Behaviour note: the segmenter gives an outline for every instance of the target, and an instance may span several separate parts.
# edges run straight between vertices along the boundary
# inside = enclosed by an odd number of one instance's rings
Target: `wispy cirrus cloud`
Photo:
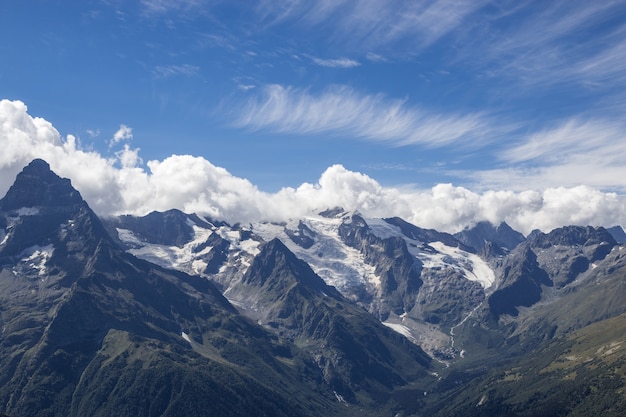
[[[190,77],[197,75],[199,73],[200,67],[194,65],[186,64],[179,64],[181,65],[173,64],[175,65],[158,66],[154,68],[153,72],[153,76],[158,79],[163,79],[175,76],[179,76]]]
[[[197,10],[204,6],[207,6],[209,2],[206,0],[139,0],[145,14],[150,15],[160,15],[172,12],[186,11]]]
[[[316,57],[311,57],[311,60],[316,64],[323,67],[336,68],[351,68],[356,67],[362,65],[358,61],[351,59],[346,58],[324,59]]]
[[[584,120],[573,118],[562,122],[554,127],[537,132],[522,139],[499,153],[499,157],[507,166],[506,168],[460,173],[462,176],[474,178],[482,188],[505,188],[517,190],[532,188],[539,190],[551,187],[575,187],[581,185],[607,190],[616,190],[622,193],[626,192],[626,169],[624,163],[626,159],[626,124],[620,121],[598,119]]]
[[[501,154],[502,159],[508,162],[527,162],[554,163],[572,161],[582,157],[587,160],[593,160],[598,164],[602,163],[608,165],[623,163],[626,158],[626,149],[624,145],[626,138],[626,127],[625,123],[608,120],[581,120],[577,118],[572,118],[553,128],[545,129],[531,135],[522,142],[508,149]]]
[[[463,44],[471,45],[462,55],[463,60],[473,60],[476,65],[487,67],[489,73],[518,78],[528,85],[547,85],[567,83],[577,83],[589,86],[596,86],[619,78],[621,82],[626,82],[626,28],[626,4],[622,1],[589,2],[585,1],[556,1],[538,3],[532,2],[511,4],[510,9],[501,8],[500,13],[476,23],[475,29],[465,32],[466,37],[472,35],[476,41],[462,40]],[[477,50],[483,51],[480,55],[476,55]]]
[[[467,146],[478,146],[486,141],[493,140],[492,136],[507,129],[502,126],[496,127],[491,124],[487,117],[481,114],[439,114],[408,105],[405,100],[389,99],[382,95],[370,95],[362,94],[346,86],[337,86],[327,89],[319,94],[311,94],[308,90],[278,85],[269,85],[264,88],[262,93],[251,98],[246,102],[234,122],[234,126],[256,130],[267,130],[275,132],[307,135],[322,133],[351,136],[374,141],[386,142],[394,146],[417,144],[435,147],[455,143]]]
[[[298,0],[263,0],[256,7],[257,16],[270,25],[283,24],[296,24],[307,29],[324,30],[333,41],[355,45],[362,49],[384,47],[409,40],[413,48],[419,49],[429,46],[458,27],[477,10],[483,7],[487,2],[483,1],[435,0],[422,1],[366,0],[325,0],[306,2]]]

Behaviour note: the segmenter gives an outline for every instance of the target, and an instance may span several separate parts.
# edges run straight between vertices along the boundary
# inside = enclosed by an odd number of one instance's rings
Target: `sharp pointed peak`
[[[81,195],[71,184],[70,179],[62,178],[52,171],[49,164],[42,159],[34,159],[18,174],[13,184],[7,192],[4,198],[0,199],[0,210],[6,211],[29,207],[56,206],[65,206],[79,204],[83,202]]]
[[[283,242],[278,238],[273,238],[273,239],[266,243],[262,251],[268,253],[282,252],[287,253],[291,253],[291,252]]]

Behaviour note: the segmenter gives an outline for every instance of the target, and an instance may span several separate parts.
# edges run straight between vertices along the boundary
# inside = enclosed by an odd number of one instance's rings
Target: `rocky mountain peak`
[[[617,243],[622,244],[626,243],[626,233],[623,228],[619,225],[617,225],[607,229],[607,230],[612,236],[616,241]]]
[[[525,240],[524,236],[520,233],[512,229],[507,223],[503,222],[496,226],[487,221],[482,221],[470,228],[467,228],[453,236],[466,245],[471,247],[479,252],[483,252],[484,248],[487,243],[495,243],[500,247],[507,250],[513,250],[519,244]]]
[[[18,174],[14,183],[10,188],[5,196],[0,202],[0,211],[5,211],[16,210],[21,208],[42,207],[53,207],[73,205],[82,203],[83,200],[79,192],[73,188],[69,179],[59,177],[50,168],[49,164],[43,160],[39,159],[35,159]]]
[[[78,191],[73,188],[69,179],[61,178],[51,170],[48,163],[40,159],[35,159],[18,174],[15,181],[8,191],[4,198],[0,199],[0,235],[2,239],[0,246],[0,265],[22,262],[26,265],[33,263],[28,256],[37,258],[41,262],[40,269],[44,270],[44,265],[63,264],[72,269],[76,264],[74,256],[82,257],[91,256],[95,250],[103,240],[110,240],[97,216],[91,210]]]
[[[547,234],[540,233],[536,234],[529,238],[533,247],[547,248],[554,245],[573,246],[586,246],[602,244],[608,244],[613,247],[617,243],[611,234],[605,229],[601,227],[583,226],[566,226],[552,230]]]
[[[292,285],[296,283],[303,285],[313,290],[319,291],[330,294],[334,297],[339,297],[339,293],[334,288],[329,286],[318,276],[313,271],[308,264],[296,257],[279,239],[275,238],[266,244],[258,255],[254,260],[252,265],[244,277],[244,282],[255,285],[265,285],[267,280],[273,281],[270,285],[276,285],[278,282],[285,281],[280,284]]]

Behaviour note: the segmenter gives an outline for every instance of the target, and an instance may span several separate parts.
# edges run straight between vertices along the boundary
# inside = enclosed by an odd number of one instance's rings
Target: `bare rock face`
[[[622,226],[617,225],[609,228],[607,230],[612,236],[616,241],[617,243],[621,244],[625,244],[626,242],[626,233],[622,227]]]
[[[383,239],[370,232],[369,227],[364,219],[359,214],[353,214],[349,221],[342,223],[338,230],[339,236],[347,245],[356,249],[363,253],[367,263],[376,267],[376,274],[381,278],[380,293],[376,295],[381,301],[378,310],[373,312],[384,320],[390,311],[399,315],[413,308],[415,304],[420,288],[423,283],[420,277],[420,263],[409,252],[405,242],[401,237],[391,237]]]
[[[485,252],[489,253],[492,249],[485,247],[494,244],[508,252],[512,250],[525,240],[524,236],[520,233],[514,230],[505,222],[495,226],[488,222],[480,222],[470,228],[467,228],[460,232],[453,235],[458,239],[465,244],[475,249],[478,253]]]
[[[557,288],[565,287],[577,278],[582,273],[588,270],[592,264],[605,258],[618,243],[605,228],[596,228],[589,226],[568,226],[556,229],[547,234],[537,233],[529,240],[528,244],[537,255],[538,261],[542,268],[546,271]]]
[[[6,195],[0,202],[0,211],[5,211],[16,210],[27,207],[37,207],[44,206],[49,208],[58,207],[66,207],[75,205],[83,202],[82,198],[79,192],[73,188],[69,179],[62,179],[52,172],[48,163],[40,159],[35,159],[27,166],[23,170],[17,177],[15,183],[11,186]]]
[[[111,228],[132,229],[136,236],[143,240],[158,244],[172,246],[176,246],[180,247],[191,239],[193,235],[193,229],[190,223],[194,223],[209,226],[207,222],[194,215],[189,215],[175,209],[173,209],[163,212],[152,212],[147,215],[142,217],[138,217],[127,215],[120,216],[116,218],[107,219],[106,224],[111,231],[111,235],[117,235]]]
[[[545,233],[536,230],[526,238],[506,226],[481,223],[454,236],[409,224],[400,218],[370,219],[337,208],[320,213],[322,220],[307,218],[282,224],[229,225],[176,210],[139,217],[124,216],[101,223],[68,180],[57,177],[43,160],[35,160],[21,172],[0,205],[0,410],[16,417],[108,415],[343,415],[455,415],[511,415],[531,404],[539,415],[547,415],[539,395],[545,386],[539,379],[572,363],[568,336],[610,319],[607,333],[616,337],[588,351],[595,355],[589,369],[612,384],[618,381],[613,361],[603,369],[599,352],[622,352],[626,286],[626,250],[609,230],[571,225]],[[506,408],[510,393],[525,389],[519,360],[524,354],[531,365],[526,376],[537,376],[538,389],[522,394],[519,408]],[[570,371],[553,376],[554,391],[588,379]],[[535,365],[534,352],[550,352],[560,345],[555,367]],[[594,390],[581,389],[576,396],[595,402]],[[448,366],[432,361],[419,346],[436,347],[429,351]],[[350,285],[331,287],[333,276],[345,277]],[[512,382],[516,389],[504,390],[501,402],[491,395]],[[480,379],[495,364],[503,369]],[[484,407],[494,401],[491,414]],[[616,384],[608,392],[620,393]]]
[[[504,266],[504,273],[499,287],[488,299],[491,313],[497,318],[505,314],[512,316],[518,316],[518,306],[528,307],[540,301],[543,286],[552,286],[553,284],[544,270],[542,270],[537,262],[537,258],[533,251],[528,248],[523,248],[516,257],[510,258]]]
[[[431,360],[422,349],[382,324],[366,311],[348,301],[333,287],[329,286],[303,261],[295,257],[280,240],[274,239],[267,243],[255,258],[243,279],[243,285],[229,294],[238,300],[238,305],[247,306],[262,324],[275,330],[280,336],[291,340],[313,355],[323,373],[325,381],[348,402],[355,403],[363,402],[364,392],[374,398],[389,398],[394,388],[406,386],[412,381],[427,374]],[[400,362],[405,365],[401,368],[394,365]]]
[[[0,374],[0,409],[15,417],[108,415],[127,416],[234,415],[317,415],[337,405],[330,388],[317,385],[322,373],[312,360],[301,355],[295,346],[277,341],[275,337],[241,315],[207,279],[167,270],[123,252],[69,181],[55,175],[44,161],[35,160],[22,171],[0,205]]]

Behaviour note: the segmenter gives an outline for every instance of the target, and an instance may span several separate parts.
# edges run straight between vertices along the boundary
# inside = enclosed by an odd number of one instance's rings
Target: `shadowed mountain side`
[[[57,177],[44,161],[36,160],[24,169],[5,198],[0,201],[4,237],[0,246],[0,324],[3,329],[0,339],[0,403],[3,410],[14,417],[39,416],[169,416],[218,414],[231,416],[266,415],[305,415],[334,414],[338,406],[333,394],[322,382],[322,375],[316,365],[291,345],[278,342],[275,337],[239,314],[210,282],[202,278],[166,270],[122,252],[105,232],[99,220],[68,181]],[[29,191],[32,183],[45,185]]]
[[[313,355],[324,374],[324,378],[342,398],[349,402],[375,403],[389,399],[394,388],[407,385],[425,376],[431,360],[420,348],[399,334],[384,326],[366,311],[345,300],[334,288],[327,285],[311,269],[306,263],[298,259],[277,238],[265,245],[256,257],[243,279],[244,286],[230,293],[228,297],[233,297],[267,327],[274,329],[277,334],[292,341]]]
[[[520,233],[512,229],[507,223],[503,222],[497,226],[495,226],[488,222],[483,221],[478,223],[471,228],[467,228],[453,236],[463,243],[471,247],[479,254],[488,253],[493,250],[486,247],[490,244],[494,244],[508,251],[512,250],[525,240],[524,236]]]
[[[626,398],[624,391],[626,384],[626,315],[622,314],[583,327],[543,344],[535,343],[535,349],[521,356],[503,363],[492,363],[483,376],[475,377],[470,384],[459,383],[465,377],[459,372],[452,371],[441,379],[435,394],[428,397],[435,400],[421,409],[421,415],[437,417],[479,417],[486,416],[503,417],[562,416],[567,417],[599,415],[613,417],[626,416]]]

